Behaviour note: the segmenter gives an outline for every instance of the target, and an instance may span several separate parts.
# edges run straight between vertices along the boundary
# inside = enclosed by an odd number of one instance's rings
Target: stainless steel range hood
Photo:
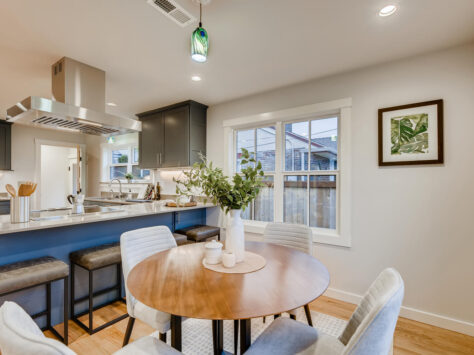
[[[141,121],[117,116],[105,113],[105,72],[101,70],[66,57],[64,57],[52,66],[52,89],[53,99],[48,99],[35,96],[28,97],[7,110],[7,120],[11,122],[61,130],[81,132],[86,134],[101,135],[107,136],[141,131]]]

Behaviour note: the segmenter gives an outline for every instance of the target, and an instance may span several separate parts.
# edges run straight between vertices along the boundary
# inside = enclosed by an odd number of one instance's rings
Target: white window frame
[[[126,144],[124,145],[114,145],[112,146],[108,145],[104,145],[104,149],[106,153],[107,164],[105,166],[106,171],[104,175],[109,182],[112,179],[110,175],[110,171],[111,167],[118,166],[127,166],[127,173],[131,174],[133,170],[133,166],[138,166],[140,162],[136,161],[136,163],[133,158],[134,149],[137,148],[138,150],[138,144]],[[127,150],[129,159],[127,163],[113,163],[113,157],[112,152],[117,150]],[[149,180],[143,179],[132,179],[136,182],[149,182]],[[125,182],[128,181],[124,178],[118,180]],[[148,170],[147,168],[143,170]]]
[[[283,222],[283,180],[285,175],[308,175],[308,187],[310,175],[336,175],[336,191],[337,197],[336,230],[311,227],[313,234],[313,242],[349,247],[351,246],[351,157],[350,144],[352,98],[342,99],[292,108],[278,111],[270,112],[227,120],[223,122],[225,151],[224,164],[224,172],[229,175],[233,175],[235,171],[236,150],[235,137],[237,130],[263,127],[275,124],[276,136],[275,172],[264,172],[274,176],[274,222]],[[332,170],[328,171],[282,171],[284,144],[284,124],[321,118],[330,115],[338,115],[338,169],[336,174]],[[246,232],[263,233],[268,222],[245,220],[244,224]]]

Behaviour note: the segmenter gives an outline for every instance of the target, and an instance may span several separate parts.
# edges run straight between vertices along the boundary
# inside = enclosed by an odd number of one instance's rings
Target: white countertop
[[[183,211],[197,209],[215,207],[215,205],[209,203],[205,204],[201,204],[191,207],[165,207],[159,202],[154,202],[150,203],[141,203],[130,205],[124,205],[119,207],[124,211],[107,213],[69,216],[59,219],[53,220],[31,221],[27,223],[10,223],[10,215],[0,215],[0,234],[6,234],[58,227],[113,220],[134,217]]]

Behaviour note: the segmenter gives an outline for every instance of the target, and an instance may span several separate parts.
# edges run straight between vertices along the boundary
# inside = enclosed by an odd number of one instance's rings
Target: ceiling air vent
[[[181,7],[176,1],[172,0],[148,0],[148,4],[149,4],[153,7],[161,12],[166,16],[181,26],[184,27],[196,21],[196,18],[194,17],[188,12]]]

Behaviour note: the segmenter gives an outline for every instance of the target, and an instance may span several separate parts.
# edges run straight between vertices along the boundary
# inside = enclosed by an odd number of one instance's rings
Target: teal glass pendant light
[[[208,35],[206,30],[202,26],[201,17],[202,19],[202,5],[200,1],[200,19],[199,26],[193,31],[191,38],[191,57],[194,61],[199,62],[206,62],[208,53],[209,43]]]

